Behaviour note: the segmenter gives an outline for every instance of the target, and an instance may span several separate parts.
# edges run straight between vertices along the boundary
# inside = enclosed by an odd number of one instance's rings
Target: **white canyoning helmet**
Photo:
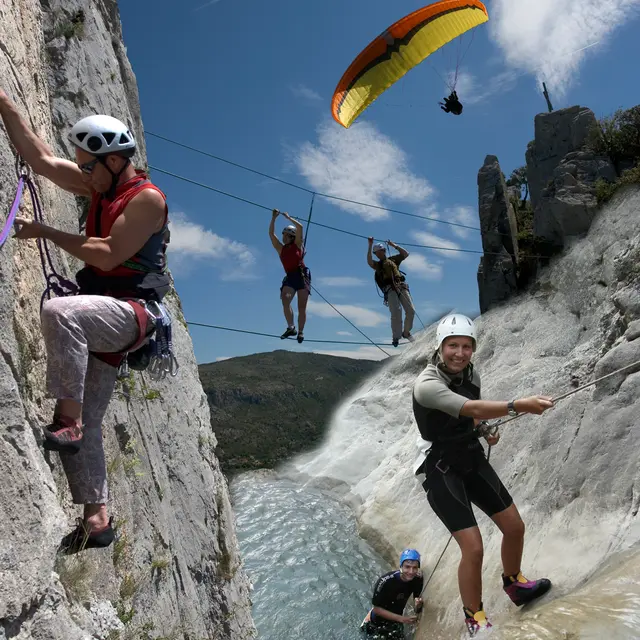
[[[450,336],[466,336],[471,338],[473,342],[473,350],[476,351],[477,337],[476,327],[473,320],[462,314],[449,314],[442,319],[439,324],[436,331],[437,346],[439,351],[444,340]]]
[[[296,235],[296,227],[293,225],[287,225],[282,231],[283,234],[287,234],[295,237]]]
[[[129,128],[122,121],[107,115],[92,115],[82,119],[73,126],[68,135],[68,139],[75,145],[94,156],[103,156],[109,154],[118,154],[128,158],[134,155],[136,147],[136,142]]]

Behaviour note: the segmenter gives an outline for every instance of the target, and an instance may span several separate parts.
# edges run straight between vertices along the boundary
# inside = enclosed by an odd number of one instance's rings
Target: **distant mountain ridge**
[[[216,454],[224,471],[228,474],[248,469],[273,468],[280,461],[317,446],[323,437],[330,418],[342,398],[349,394],[370,375],[378,371],[383,362],[311,353],[297,353],[284,350],[277,350],[272,352],[255,354],[212,363],[199,365],[200,378],[210,406],[211,425],[217,440]]]

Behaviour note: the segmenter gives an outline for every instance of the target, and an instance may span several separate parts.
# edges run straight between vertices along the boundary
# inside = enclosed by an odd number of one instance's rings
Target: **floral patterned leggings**
[[[79,295],[52,299],[44,303],[41,315],[42,330],[47,350],[47,392],[56,399],[70,399],[82,404],[83,444],[77,454],[59,453],[75,504],[105,504],[108,497],[107,477],[102,436],[102,422],[112,395],[118,370],[93,356],[90,352],[116,352],[125,349],[135,342],[139,333],[134,309],[127,303],[107,296]]]

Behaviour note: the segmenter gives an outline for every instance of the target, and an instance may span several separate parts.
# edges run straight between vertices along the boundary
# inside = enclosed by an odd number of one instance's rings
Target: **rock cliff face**
[[[586,148],[590,128],[597,123],[593,111],[583,107],[575,106],[567,109],[537,115],[535,119],[535,139],[528,147],[526,155],[528,180],[534,212],[534,235],[545,240],[555,247],[564,247],[568,237],[585,233],[589,228],[597,208],[595,193],[595,182],[599,177],[613,182],[616,178],[616,172],[610,158],[597,156]]]
[[[640,444],[640,367],[635,367],[561,401],[544,416],[524,416],[502,427],[501,442],[492,451],[490,460],[514,498],[527,527],[523,563],[525,575],[548,576],[555,583],[551,593],[530,612],[516,610],[502,593],[499,531],[480,511],[476,511],[484,542],[484,607],[497,627],[497,637],[524,637],[499,631],[509,619],[514,627],[532,630],[528,638],[589,637],[594,627],[610,637],[635,638],[638,632],[626,628],[617,597],[640,592],[637,570],[625,573],[623,588],[602,591],[597,602],[604,602],[609,592],[616,598],[610,609],[599,604],[592,619],[585,605],[580,616],[552,615],[561,608],[553,601],[572,593],[619,553],[640,550],[638,451]],[[475,365],[482,378],[482,394],[485,399],[506,400],[538,393],[556,396],[640,359],[640,217],[640,187],[625,187],[596,215],[587,234],[544,268],[528,291],[481,315]],[[430,508],[424,491],[413,473],[418,433],[411,407],[411,388],[435,347],[435,329],[431,328],[337,410],[325,442],[317,451],[296,459],[290,471],[341,493],[355,508],[362,533],[395,563],[401,548],[415,547],[424,554],[423,569],[429,577],[449,539],[448,532]],[[457,579],[458,547],[451,542],[425,593],[426,611],[416,638],[453,638],[463,632]],[[547,633],[541,623],[549,610],[557,633]]]
[[[68,532],[81,508],[71,504],[67,485],[57,454],[42,455],[40,427],[51,419],[53,404],[43,390],[46,357],[39,329],[39,303],[44,284],[36,243],[9,239],[0,251],[0,396],[2,408],[0,423],[0,638],[40,638],[50,640],[185,638],[245,639],[255,634],[250,614],[249,585],[241,566],[226,483],[213,452],[216,442],[211,433],[208,405],[200,383],[192,346],[175,291],[166,298],[174,320],[174,342],[181,367],[177,378],[152,384],[145,373],[136,373],[115,392],[103,429],[110,485],[110,507],[120,534],[111,547],[62,558],[55,553],[63,535]],[[65,135],[71,123],[90,113],[108,113],[129,123],[141,147],[136,164],[144,167],[145,151],[135,78],[125,54],[116,0],[16,0],[0,4],[0,81],[32,128],[62,156],[72,156]],[[35,177],[48,224],[77,233],[81,203],[43,179]],[[15,193],[14,155],[4,131],[0,126],[0,210],[7,212]],[[54,247],[53,258],[59,273],[70,277],[80,265]],[[32,216],[31,204],[25,196],[21,214]]]
[[[478,273],[480,308],[482,313],[502,303],[526,285],[549,256],[564,248],[570,239],[587,233],[598,208],[595,185],[598,179],[614,182],[617,174],[610,158],[596,155],[587,145],[591,128],[598,122],[592,111],[583,107],[576,106],[566,109],[537,115],[535,119],[535,139],[530,143],[526,152],[526,168],[533,212],[532,229],[526,229],[526,248],[521,241],[518,255],[519,230],[511,204],[514,194],[519,200],[519,195],[505,188],[497,157],[488,156],[478,175],[479,197],[479,210],[484,252],[497,251],[503,255],[486,255],[481,258]]]
[[[478,178],[480,224],[484,254],[481,259],[478,271],[478,283],[481,313],[512,296],[517,290],[517,275],[516,271],[518,258],[517,224],[514,210],[509,197],[509,193],[497,157],[489,155],[479,173]]]

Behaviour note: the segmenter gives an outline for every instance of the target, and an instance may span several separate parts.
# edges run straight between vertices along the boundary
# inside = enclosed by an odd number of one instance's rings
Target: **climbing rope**
[[[331,303],[312,285],[310,285],[312,290],[320,296],[320,298],[332,308],[356,330],[367,339],[370,343],[381,351],[390,358],[390,354],[388,353],[372,340],[363,332]]]
[[[310,194],[313,194],[326,199],[334,200],[365,207],[429,221],[476,231],[482,231],[479,227],[457,223],[432,217],[415,214],[368,203],[361,202],[350,199],[328,194],[316,192],[305,187],[295,184],[235,162],[226,159],[197,148],[184,144],[163,136],[146,130],[145,133],[173,144],[238,168]],[[155,167],[149,166],[154,170],[163,171]]]
[[[211,186],[154,166],[150,165],[149,168],[182,181],[189,183],[219,194],[271,212],[273,208],[219,189]],[[467,253],[488,256],[493,255],[502,257],[505,253],[447,247],[434,245],[423,245],[414,243],[400,242],[403,246],[417,248],[439,251],[448,251],[456,253]],[[312,221],[309,223],[322,228],[367,240],[369,236],[352,232],[328,225]],[[547,260],[550,256],[534,255],[530,259],[542,259]],[[301,219],[293,216],[296,220],[301,221]],[[316,193],[319,196],[323,195]]]
[[[272,338],[281,340],[281,336],[273,334],[241,329],[202,323],[186,321],[186,324],[189,325],[227,331]],[[362,346],[367,346],[371,344],[371,341],[367,342],[351,341],[326,340],[314,339],[309,339],[305,338],[305,343],[330,344],[338,344]],[[375,343],[376,346],[386,346],[390,347],[394,345],[388,343]],[[295,340],[295,338],[291,337],[285,340]]]
[[[307,240],[312,217],[313,209],[315,198],[315,192],[312,195],[310,206],[308,219],[307,221],[305,235],[303,243],[303,252],[306,248]]]
[[[19,156],[16,158],[16,172],[18,179],[18,183],[15,197],[8,216],[0,234],[0,248],[4,244],[11,230],[20,205],[25,185],[25,181],[29,174],[28,171],[28,167],[24,164]]]
[[[75,295],[79,289],[76,284],[58,274],[53,263],[47,240],[39,237],[37,241],[43,274],[46,282],[46,287],[41,297],[40,306],[41,310],[45,298],[50,299],[52,292],[59,296]],[[41,203],[28,166],[18,155],[16,169],[19,180],[18,190],[12,211],[12,223],[18,209],[24,186],[26,185],[31,198],[34,214],[34,220],[44,225],[44,220]],[[10,227],[7,220],[3,234],[8,233]]]

